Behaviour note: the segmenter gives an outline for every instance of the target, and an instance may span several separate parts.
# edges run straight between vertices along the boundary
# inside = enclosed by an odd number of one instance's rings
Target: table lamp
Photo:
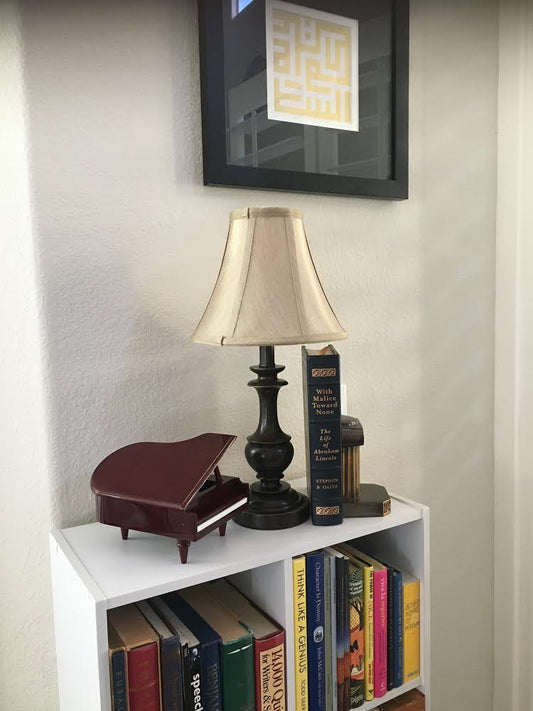
[[[279,389],[288,383],[277,376],[285,367],[275,364],[274,347],[278,345],[320,343],[347,338],[324,293],[313,263],[303,225],[302,213],[297,209],[275,207],[237,209],[231,212],[229,230],[224,254],[218,277],[206,309],[192,337],[197,342],[222,346],[259,346],[259,364],[249,367],[257,377],[247,384],[256,389],[259,399],[259,423],[255,432],[248,436],[244,454],[259,480],[251,485],[249,506],[238,513],[234,520],[242,526],[257,529],[281,529],[298,525],[309,518],[309,500],[282,480],[294,454],[291,437],[282,430],[278,422],[277,403]]]

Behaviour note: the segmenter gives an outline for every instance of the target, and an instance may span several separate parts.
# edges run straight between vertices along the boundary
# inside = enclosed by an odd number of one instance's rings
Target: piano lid
[[[218,463],[227,449],[236,439],[236,435],[206,433],[190,439],[172,443],[144,442],[128,445],[114,452],[101,462],[95,470],[91,479],[91,489],[97,495],[115,497],[145,503],[175,507],[181,509],[186,509],[197,492]]]

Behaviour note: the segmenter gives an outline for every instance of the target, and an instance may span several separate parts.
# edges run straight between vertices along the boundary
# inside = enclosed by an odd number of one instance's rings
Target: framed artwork
[[[407,0],[199,0],[204,184],[397,199],[408,198],[408,93],[409,9]]]

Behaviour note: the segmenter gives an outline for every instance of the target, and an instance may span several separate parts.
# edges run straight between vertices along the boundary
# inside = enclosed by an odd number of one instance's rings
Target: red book
[[[225,579],[220,579],[206,585],[210,592],[243,625],[252,632],[254,643],[254,671],[255,677],[256,711],[267,711],[272,708],[278,711],[286,711],[286,675],[285,652],[285,631],[267,615],[256,606]]]
[[[108,622],[120,639],[126,651],[126,660],[128,684],[129,711],[161,711],[160,688],[160,680],[158,638],[157,634],[134,605],[127,605],[123,607],[113,609],[108,612]]]

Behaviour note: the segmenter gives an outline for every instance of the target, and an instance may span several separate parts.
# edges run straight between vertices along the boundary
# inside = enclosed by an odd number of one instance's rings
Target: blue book
[[[307,615],[308,655],[308,685],[309,711],[326,711],[326,670],[325,647],[325,626],[324,568],[325,562],[324,551],[321,550],[306,554],[306,581]]]
[[[392,586],[393,606],[392,604],[393,618],[392,642],[393,650],[393,687],[398,687],[402,685],[404,681],[403,658],[403,577],[402,572],[396,569],[391,569],[393,582]]]
[[[113,711],[128,711],[126,672],[126,655],[124,647],[114,628],[108,625],[108,639],[112,700],[111,707]]]
[[[157,612],[170,629],[179,635],[181,645],[183,702],[184,711],[193,711],[195,702],[201,707],[200,678],[200,642],[196,636],[177,616],[161,597],[149,598],[149,603]]]
[[[160,663],[161,675],[161,693],[164,711],[184,711],[183,684],[181,641],[179,633],[170,629],[157,612],[148,601],[144,600],[135,604],[147,621],[159,636]]]
[[[207,711],[222,711],[221,664],[221,637],[185,599],[177,591],[161,596],[170,608],[196,636],[200,643],[201,650],[200,654],[201,666],[201,698],[203,709]]]
[[[340,362],[339,355],[331,345],[319,351],[302,346],[303,391],[306,445],[306,466],[308,491],[311,507],[311,517],[314,525],[334,525],[342,523],[343,516],[342,467],[342,445],[340,383]]]

